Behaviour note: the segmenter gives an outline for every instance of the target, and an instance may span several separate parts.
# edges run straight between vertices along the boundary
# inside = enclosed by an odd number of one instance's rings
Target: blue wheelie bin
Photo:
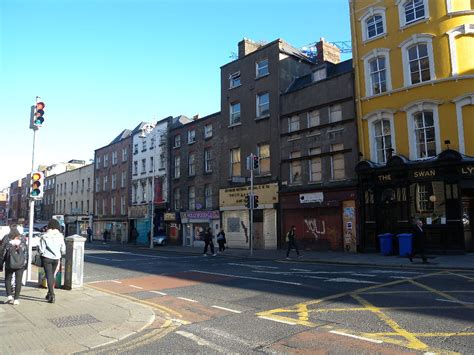
[[[392,254],[393,250],[393,239],[392,241],[393,234],[389,233],[385,233],[383,234],[379,234],[378,236],[380,244],[380,251],[382,255],[388,255]]]
[[[413,234],[411,233],[405,233],[401,234],[398,234],[397,236],[399,243],[399,255],[401,256],[405,256],[405,257],[412,254],[413,250]]]

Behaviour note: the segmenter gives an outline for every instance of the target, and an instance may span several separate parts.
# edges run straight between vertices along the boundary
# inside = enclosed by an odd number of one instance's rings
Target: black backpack
[[[26,255],[20,246],[19,247],[15,247],[11,246],[9,250],[7,258],[8,264],[9,269],[16,270],[23,268],[26,264]]]

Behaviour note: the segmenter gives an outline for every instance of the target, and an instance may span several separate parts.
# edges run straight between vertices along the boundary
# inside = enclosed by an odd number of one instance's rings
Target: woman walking
[[[220,231],[217,236],[217,240],[219,247],[219,252],[224,252],[225,250],[225,246],[226,242],[225,233],[223,229],[221,227]]]
[[[46,298],[49,303],[54,303],[55,301],[54,285],[55,279],[55,272],[58,266],[61,256],[65,254],[66,248],[63,235],[60,231],[61,227],[58,221],[52,218],[48,223],[46,233],[41,237],[39,245],[39,251],[41,255],[43,265],[47,281],[48,291]]]
[[[0,271],[3,271],[3,264],[5,264],[5,284],[7,296],[7,299],[5,303],[11,303],[14,305],[19,305],[19,298],[21,290],[23,273],[27,264],[28,256],[28,249],[25,237],[20,234],[17,228],[11,227],[10,233],[3,238],[0,248]],[[12,286],[12,279],[14,274],[15,276],[15,288],[13,293]]]

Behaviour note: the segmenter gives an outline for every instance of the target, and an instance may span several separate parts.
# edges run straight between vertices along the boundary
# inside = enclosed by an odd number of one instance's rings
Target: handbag
[[[38,267],[43,267],[43,264],[41,256],[39,253],[36,253],[33,257],[32,264],[33,264]]]

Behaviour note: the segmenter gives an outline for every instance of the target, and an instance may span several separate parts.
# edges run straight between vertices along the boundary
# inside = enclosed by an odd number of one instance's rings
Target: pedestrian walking
[[[55,273],[58,267],[60,259],[66,252],[66,248],[64,240],[64,236],[60,231],[61,227],[58,221],[54,219],[48,221],[47,232],[42,235],[39,245],[39,252],[41,256],[47,282],[48,292],[45,298],[49,303],[55,303],[55,297],[54,286],[55,280]]]
[[[20,233],[17,228],[12,226],[8,235],[4,236],[0,246],[0,271],[3,271],[3,266],[5,263],[5,285],[7,296],[5,303],[11,303],[14,305],[19,305],[19,298],[21,290],[23,274],[28,260],[28,248],[26,238],[22,235]],[[13,276],[15,279],[14,292],[12,288],[12,280]]]
[[[413,250],[412,252],[408,257],[411,263],[412,262],[414,257],[419,254],[422,259],[423,264],[428,264],[427,258],[426,257],[424,253],[425,239],[425,232],[423,229],[423,222],[419,219],[417,219],[413,230]]]
[[[288,232],[287,231],[286,238],[286,242],[288,243],[288,247],[286,257],[288,260],[291,249],[295,249],[298,257],[301,257],[299,251],[298,246],[296,242],[296,228],[293,224]]]
[[[106,243],[109,237],[109,232],[106,228],[103,233],[103,239],[104,243]]]
[[[92,243],[92,238],[93,232],[90,226],[88,226],[87,230],[87,234],[89,243]]]
[[[204,256],[208,256],[207,255],[208,246],[210,246],[210,251],[211,249],[212,256],[216,256],[216,254],[214,248],[213,238],[212,231],[210,227],[208,227],[204,234],[204,240],[205,244],[204,251]]]
[[[225,246],[226,242],[225,233],[223,229],[221,228],[217,236],[217,240],[219,247],[219,252],[224,252],[226,248]]]

